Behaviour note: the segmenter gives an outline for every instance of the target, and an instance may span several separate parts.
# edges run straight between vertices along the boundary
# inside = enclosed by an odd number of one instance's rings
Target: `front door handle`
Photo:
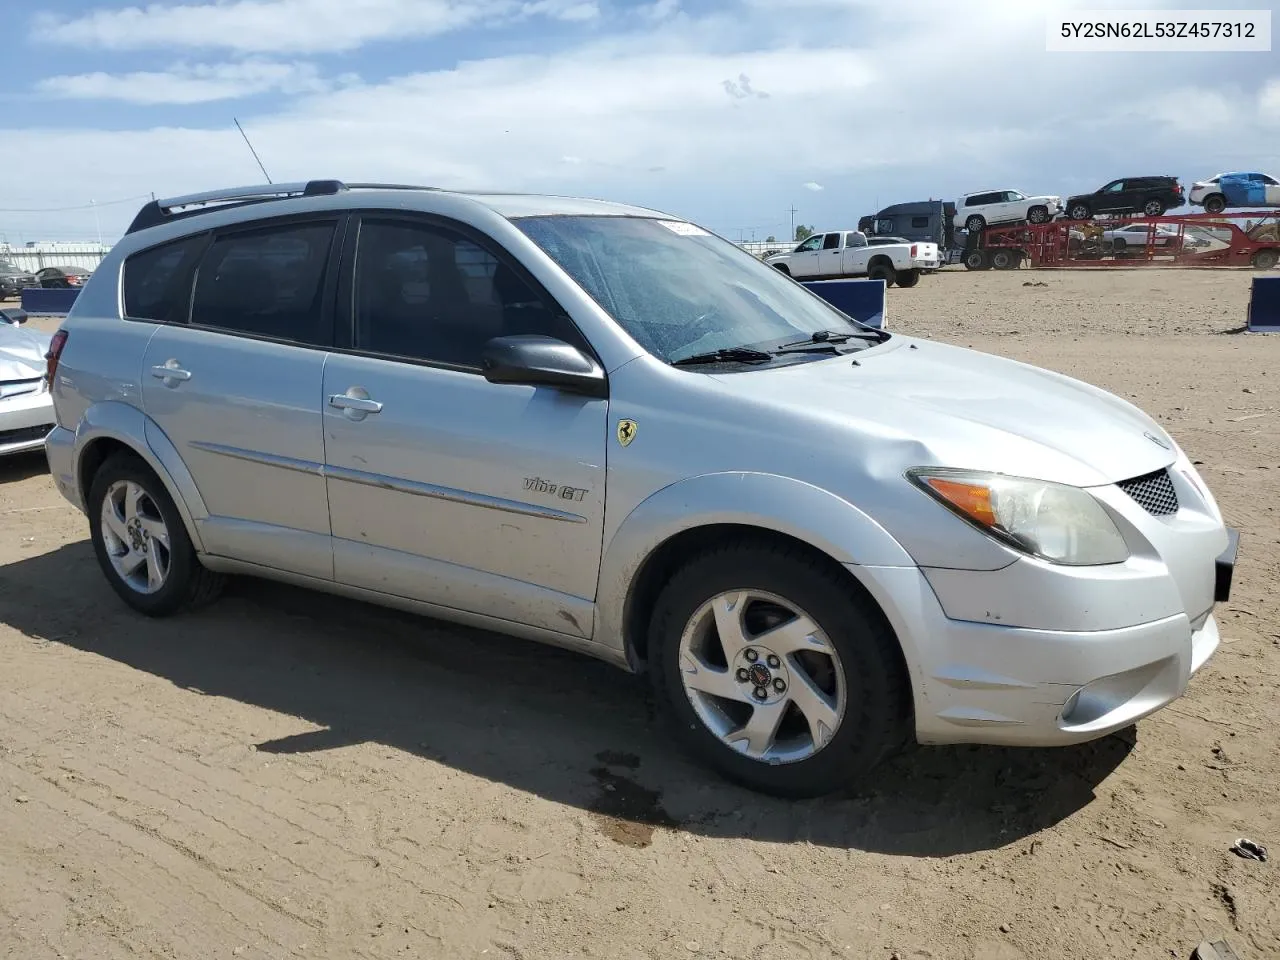
[[[176,359],[169,359],[165,364],[153,366],[150,371],[154,377],[167,381],[185,381],[191,378],[191,372],[181,367]]]
[[[367,391],[361,387],[355,386],[348,389],[347,393],[331,395],[328,400],[330,406],[342,410],[345,416],[353,420],[362,420],[366,415],[380,413],[383,404],[370,398]]]

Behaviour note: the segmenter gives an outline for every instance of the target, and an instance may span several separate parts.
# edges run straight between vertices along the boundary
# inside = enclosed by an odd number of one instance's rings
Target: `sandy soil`
[[[725,786],[671,750],[656,725],[643,683],[574,655],[265,584],[243,583],[202,615],[156,623],[125,612],[94,565],[83,520],[56,495],[40,456],[0,467],[0,954],[12,958],[415,957],[607,958],[732,957],[981,958],[1187,957],[1200,939],[1226,936],[1242,960],[1280,956],[1280,752],[1276,751],[1280,671],[1280,336],[1242,335],[1250,272],[971,273],[947,271],[890,295],[891,326],[1046,365],[1128,396],[1166,423],[1196,459],[1244,542],[1234,598],[1220,613],[1225,643],[1183,700],[1128,732],[1079,748],[1051,751],[930,748],[893,762],[876,784],[849,796],[798,804],[777,803]],[[1228,849],[1242,835],[1272,847],[1268,863],[1237,858]]]

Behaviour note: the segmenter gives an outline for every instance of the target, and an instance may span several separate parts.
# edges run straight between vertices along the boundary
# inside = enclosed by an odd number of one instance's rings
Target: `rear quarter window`
[[[180,322],[185,319],[190,297],[190,273],[195,257],[203,246],[206,237],[202,234],[150,248],[131,255],[124,262],[122,286],[124,314],[127,318],[160,322]]]

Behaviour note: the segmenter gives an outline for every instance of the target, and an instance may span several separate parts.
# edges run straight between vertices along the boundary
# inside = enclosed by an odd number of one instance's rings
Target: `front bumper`
[[[1193,615],[1178,613],[1112,629],[1099,629],[1082,608],[1080,622],[1087,629],[1029,628],[948,617],[926,572],[918,568],[850,566],[883,608],[901,641],[912,673],[917,741],[926,744],[972,743],[1041,747],[1067,745],[1097,739],[1148,716],[1184,695],[1189,681],[1220,645],[1218,626],[1211,610]],[[1219,603],[1229,597],[1239,535],[1231,529],[1229,545],[1214,565],[1214,595]],[[1159,603],[1159,586],[1134,584],[1136,603]],[[1060,597],[1041,596],[1056,619],[1069,612]]]
[[[56,422],[51,394],[45,391],[40,393],[24,394],[0,400],[0,457],[37,450],[43,447],[45,438]]]

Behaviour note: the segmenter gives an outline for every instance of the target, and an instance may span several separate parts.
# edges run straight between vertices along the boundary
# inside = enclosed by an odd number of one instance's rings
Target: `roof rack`
[[[125,233],[131,233],[177,219],[201,214],[214,209],[225,209],[250,204],[297,197],[331,195],[353,189],[406,190],[431,190],[439,188],[401,184],[379,183],[345,183],[339,180],[329,179],[227,188],[154,200],[143,206]]]

